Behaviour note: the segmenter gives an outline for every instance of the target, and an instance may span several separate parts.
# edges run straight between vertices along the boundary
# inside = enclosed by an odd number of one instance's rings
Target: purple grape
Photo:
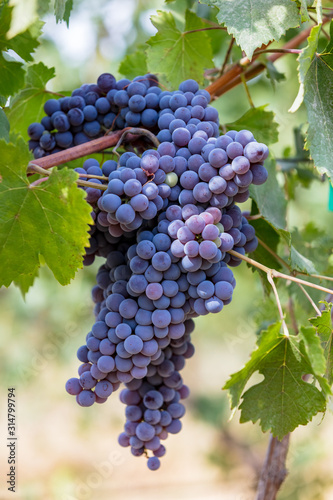
[[[256,163],[260,162],[264,160],[268,157],[269,152],[268,148],[265,144],[254,142],[249,142],[245,147],[244,152],[244,156],[252,163]]]
[[[158,470],[160,466],[160,459],[155,456],[153,457],[148,458],[147,463],[148,468],[153,471]]]

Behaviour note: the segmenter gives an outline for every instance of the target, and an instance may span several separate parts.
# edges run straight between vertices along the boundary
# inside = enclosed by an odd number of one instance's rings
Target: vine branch
[[[286,434],[281,441],[271,435],[269,444],[264,464],[261,473],[258,485],[256,500],[275,500],[278,492],[287,475],[286,462],[290,438],[290,434]]]
[[[29,162],[27,169],[27,175],[37,173],[47,177],[39,179],[30,184],[30,187],[35,187],[46,180],[50,174],[49,169],[58,165],[66,163],[72,160],[80,158],[95,152],[98,152],[111,146],[116,146],[114,151],[116,154],[116,149],[126,138],[130,141],[135,141],[139,135],[147,138],[152,142],[155,147],[158,147],[159,142],[153,133],[145,129],[129,127],[118,131],[113,132],[108,135],[58,153],[53,154],[46,157]],[[104,191],[108,185],[98,184],[85,180],[79,179],[76,181],[79,186],[90,187]],[[92,178],[104,180],[109,180],[104,176],[99,176],[84,174],[79,174],[79,177]]]
[[[267,50],[265,48],[256,50],[251,61],[246,57],[233,65],[228,71],[218,78],[205,89],[213,96],[211,97],[219,97],[242,82],[240,74],[243,73],[246,80],[250,80],[265,70],[266,66],[265,64],[256,62],[256,60],[260,54]],[[309,37],[312,27],[309,28],[302,31],[286,43],[282,49],[270,49],[275,52],[269,56],[268,59],[272,63],[287,53],[289,53],[295,49]],[[331,18],[326,16],[323,20],[323,25],[329,22]]]
[[[275,278],[281,278],[289,281],[289,280],[300,284],[306,286],[322,291],[326,293],[333,294],[333,290],[326,288],[321,286],[296,277],[291,275],[287,275],[276,270],[268,267],[252,259],[233,250],[229,250],[228,253],[239,259],[243,260],[255,267],[256,267]]]
[[[145,129],[127,127],[127,128],[112,132],[102,137],[92,140],[88,142],[42,158],[34,160],[28,164],[28,168],[32,165],[41,167],[44,169],[48,169],[68,162],[80,158],[116,145],[122,136],[126,136],[129,142],[133,142],[140,136],[147,137],[157,148],[159,142],[153,133]]]
[[[48,169],[88,155],[97,152],[115,145],[124,131],[129,129],[123,129],[94,140],[88,142],[42,158],[34,160],[28,164],[28,168],[32,165],[41,167],[44,169]]]

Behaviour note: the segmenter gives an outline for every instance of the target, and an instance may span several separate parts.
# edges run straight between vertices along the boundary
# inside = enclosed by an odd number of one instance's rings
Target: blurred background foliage
[[[64,391],[65,380],[76,374],[78,364],[75,355],[93,321],[90,293],[100,261],[78,273],[71,285],[62,288],[47,269],[42,269],[39,279],[23,300],[17,288],[0,289],[0,360],[1,406],[5,407],[6,387],[16,386],[18,405],[18,448],[19,470],[17,499],[27,500],[142,499],[150,498],[248,500],[252,497],[269,438],[252,424],[240,425],[236,414],[231,423],[228,398],[220,389],[230,374],[239,369],[247,360],[259,330],[278,319],[276,304],[270,299],[264,302],[261,281],[244,264],[235,270],[237,285],[232,303],[219,314],[198,318],[193,336],[196,354],[184,371],[184,379],[191,389],[182,433],[168,439],[168,450],[161,469],[152,475],[141,461],[117,445],[117,437],[123,426],[123,410],[116,395],[105,405],[79,408]],[[178,22],[185,8],[195,4],[188,0],[179,0],[165,4],[160,0],[75,0],[68,30],[65,23],[56,24],[52,2],[41,0],[15,0],[12,34],[23,30],[37,15],[45,22],[41,45],[36,51],[35,60],[56,68],[56,77],[50,82],[49,89],[54,91],[71,90],[86,82],[94,82],[101,72],[111,72],[119,77],[119,66],[124,57],[141,47],[155,31],[148,18],[159,9],[172,10]],[[332,213],[328,211],[328,186],[317,175],[315,182],[309,182],[314,173],[308,161],[288,162],[288,158],[307,159],[298,141],[306,116],[303,108],[293,115],[287,113],[297,93],[296,58],[289,55],[277,61],[276,68],[286,77],[274,86],[263,73],[248,84],[255,107],[269,103],[268,109],[274,112],[279,126],[279,142],[270,148],[278,160],[278,178],[288,197],[288,224],[295,237],[296,246],[306,255],[316,256],[315,263],[320,274],[332,269],[332,238],[326,235],[332,224]],[[324,422],[318,416],[305,428],[299,428],[293,433],[288,461],[289,476],[279,496],[280,500],[333,500],[333,481],[332,477],[333,451],[332,416],[328,415]],[[244,87],[239,86],[213,102],[220,114],[220,123],[231,123],[247,112],[249,105]],[[221,65],[228,45],[225,32],[211,32],[217,62]],[[307,300],[297,292],[295,303],[296,316],[304,322],[313,314]],[[198,15],[204,17],[215,15],[213,10],[195,2]],[[279,286],[282,300],[287,304],[292,286]],[[0,434],[5,435],[6,415],[0,411]],[[10,498],[5,483],[0,481],[0,498]],[[2,445],[0,450],[1,470],[5,470],[6,451]],[[236,46],[231,57],[235,60],[242,55]],[[324,297],[313,293],[316,300]]]

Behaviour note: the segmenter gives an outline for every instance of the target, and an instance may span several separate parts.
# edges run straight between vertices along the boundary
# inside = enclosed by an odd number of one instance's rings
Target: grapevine
[[[78,375],[68,379],[65,388],[85,413],[85,408],[106,403],[116,391],[125,408],[125,422],[117,443],[145,462],[150,471],[158,471],[167,452],[166,438],[180,432],[190,391],[182,372],[195,350],[195,318],[224,313],[224,309],[237,295],[234,267],[247,266],[260,277],[267,303],[274,302],[276,322],[261,312],[264,321],[258,326],[257,345],[244,367],[231,375],[222,388],[229,392],[231,411],[240,410],[240,421],[257,423],[272,435],[258,485],[257,500],[274,500],[287,474],[286,461],[291,432],[327,410],[333,379],[331,346],[332,239],[309,224],[303,231],[288,228],[287,204],[296,197],[296,185],[309,186],[313,181],[332,182],[332,94],[333,9],[324,1],[309,2],[284,0],[269,7],[260,0],[249,1],[205,0],[206,7],[190,1],[182,23],[177,8],[159,12],[150,19],[157,32],[148,39],[144,49],[127,55],[119,67],[120,78],[107,68],[93,83],[84,83],[70,92],[49,91],[45,86],[54,73],[42,63],[31,64],[42,26],[36,25],[13,37],[10,30],[13,10],[6,0],[0,8],[4,55],[0,55],[0,68],[4,76],[0,84],[0,236],[1,286],[17,285],[25,295],[37,277],[39,267],[45,262],[61,285],[69,284],[79,267],[99,264],[91,294],[95,321],[77,349]],[[285,149],[277,159],[271,146],[279,135],[273,113],[264,106],[255,106],[251,80],[266,75],[275,88],[284,77],[273,64],[281,58],[298,58],[299,91],[288,111],[295,113],[304,101],[308,123],[304,152],[302,126],[295,135],[296,155]],[[226,123],[218,99],[240,84],[250,109],[234,123]],[[69,21],[72,3],[55,1],[56,18]],[[246,385],[256,371],[263,377],[259,384]]]

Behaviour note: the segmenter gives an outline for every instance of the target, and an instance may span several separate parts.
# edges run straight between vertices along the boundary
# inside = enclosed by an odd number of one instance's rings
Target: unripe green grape
[[[221,234],[222,233],[224,232],[224,226],[220,223],[216,223],[218,224],[215,224],[218,228]]]
[[[176,173],[172,172],[171,172],[166,175],[166,177],[165,182],[168,186],[172,188],[173,187],[177,184],[178,180],[178,177]]]

